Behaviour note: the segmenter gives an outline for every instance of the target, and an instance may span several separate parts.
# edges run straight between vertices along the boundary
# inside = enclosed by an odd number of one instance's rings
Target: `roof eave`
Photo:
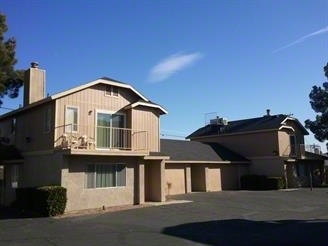
[[[134,108],[138,106],[142,106],[154,108],[159,109],[161,112],[161,114],[168,114],[168,110],[167,112],[164,108],[157,104],[146,102],[137,102],[133,103],[125,107],[125,109],[129,109]]]

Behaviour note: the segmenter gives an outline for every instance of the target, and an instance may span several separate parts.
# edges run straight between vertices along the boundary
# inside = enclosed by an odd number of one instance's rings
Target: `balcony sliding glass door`
[[[122,139],[124,128],[123,130],[125,123],[125,118],[123,114],[113,114],[101,112],[97,112],[97,116],[96,137],[97,135],[96,142],[96,147],[99,148],[104,149],[113,148],[117,148],[119,149],[124,147],[123,138]]]

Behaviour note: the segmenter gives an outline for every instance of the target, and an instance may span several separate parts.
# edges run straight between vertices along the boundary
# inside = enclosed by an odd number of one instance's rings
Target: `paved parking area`
[[[180,203],[162,206],[154,206],[107,213],[87,215],[75,217],[55,218],[28,218],[22,219],[8,218],[0,220],[0,245],[98,245],[221,245],[276,245],[296,246],[307,245],[328,245],[328,189],[316,189],[312,191],[303,189],[291,191],[229,191],[210,193],[195,193],[170,197],[170,198],[193,201],[188,203]]]

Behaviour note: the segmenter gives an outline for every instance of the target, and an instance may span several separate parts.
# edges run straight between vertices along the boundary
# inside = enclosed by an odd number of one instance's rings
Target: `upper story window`
[[[296,153],[296,146],[297,148],[296,143],[296,136],[294,135],[290,135],[289,137],[290,141],[289,139],[290,143],[290,153],[291,155],[295,155]]]
[[[118,97],[119,91],[118,87],[110,85],[106,85],[105,91],[105,95],[108,96],[113,96]]]
[[[47,107],[44,112],[44,132],[46,133],[50,132],[51,124],[51,108],[49,107]]]
[[[70,106],[66,106],[65,119],[65,132],[70,133],[79,131],[78,130],[78,107]]]
[[[11,127],[11,133],[14,134],[15,134],[16,130],[16,118],[12,118]]]

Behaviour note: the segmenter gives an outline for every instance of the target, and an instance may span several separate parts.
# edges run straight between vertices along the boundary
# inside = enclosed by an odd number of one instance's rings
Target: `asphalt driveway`
[[[284,191],[229,191],[210,193],[196,193],[171,197],[171,199],[189,200],[193,202],[141,208],[108,213],[74,217],[58,218],[6,218],[0,219],[0,245],[98,245],[233,245],[289,245],[293,246],[308,245],[328,245],[328,189],[315,189],[314,191],[306,190]]]

